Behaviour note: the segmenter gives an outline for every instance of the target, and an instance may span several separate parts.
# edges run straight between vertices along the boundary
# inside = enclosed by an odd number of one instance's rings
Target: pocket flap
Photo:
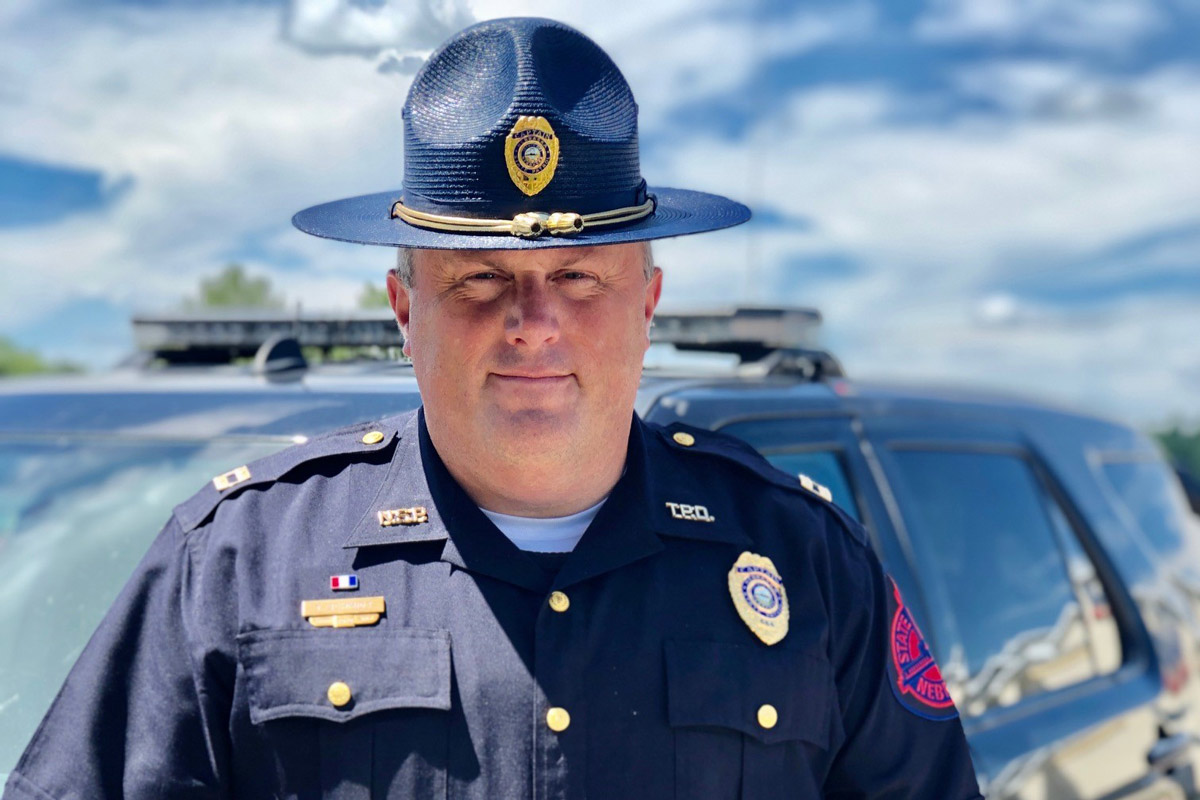
[[[256,724],[277,718],[299,716],[344,721],[379,710],[403,708],[450,709],[451,671],[449,631],[406,628],[388,630],[353,628],[311,630],[256,630],[238,635],[238,657],[247,683],[251,722]],[[331,685],[341,682],[349,689],[349,700],[337,707],[329,698]]]
[[[830,716],[835,689],[828,661],[820,655],[801,651],[713,642],[689,641],[667,641],[666,648],[669,723],[676,727],[721,727],[734,729],[766,743],[801,739],[828,749],[830,734]],[[760,722],[760,709],[769,704],[776,712],[774,726],[765,728]]]

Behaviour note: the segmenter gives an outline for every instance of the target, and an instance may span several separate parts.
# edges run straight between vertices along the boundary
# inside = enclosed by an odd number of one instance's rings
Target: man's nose
[[[555,299],[550,289],[540,277],[522,276],[515,281],[512,304],[505,322],[506,338],[511,345],[538,346],[555,342],[560,334]]]

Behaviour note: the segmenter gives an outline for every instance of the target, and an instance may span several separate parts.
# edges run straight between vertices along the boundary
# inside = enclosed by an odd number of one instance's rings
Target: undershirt
[[[521,550],[538,553],[568,553],[574,548],[607,499],[607,497],[593,506],[577,513],[561,517],[537,518],[508,515],[480,508],[484,515],[508,538]]]

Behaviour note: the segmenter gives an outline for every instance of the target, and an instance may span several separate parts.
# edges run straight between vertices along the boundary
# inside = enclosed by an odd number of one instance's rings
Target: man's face
[[[649,324],[661,289],[661,272],[656,269],[648,282],[643,274],[644,252],[642,244],[553,248],[525,251],[415,251],[411,289],[389,275],[388,291],[405,336],[405,353],[412,358],[431,433],[451,447],[486,447],[490,456],[516,463],[590,447],[606,438],[626,436],[648,338]]]

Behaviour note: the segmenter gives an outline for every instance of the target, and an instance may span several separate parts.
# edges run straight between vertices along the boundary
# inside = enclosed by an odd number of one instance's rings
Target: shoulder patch
[[[956,718],[958,714],[933,655],[905,604],[893,579],[889,576],[886,580],[888,619],[887,659],[889,680],[892,690],[900,704],[913,714],[930,720],[943,721]]]
[[[810,500],[816,500],[833,512],[843,529],[859,544],[870,547],[865,528],[832,501],[832,492],[804,475],[794,476],[784,472],[773,465],[748,443],[733,436],[676,422],[667,426],[647,425],[675,449],[711,455],[730,460],[753,472],[766,481]]]
[[[216,476],[192,497],[175,507],[174,514],[183,532],[187,533],[206,521],[222,501],[239,494],[247,488],[273,483],[302,464],[329,456],[377,451],[390,445],[407,420],[407,416],[378,422],[362,423],[317,436],[302,444],[293,445],[280,451]]]

